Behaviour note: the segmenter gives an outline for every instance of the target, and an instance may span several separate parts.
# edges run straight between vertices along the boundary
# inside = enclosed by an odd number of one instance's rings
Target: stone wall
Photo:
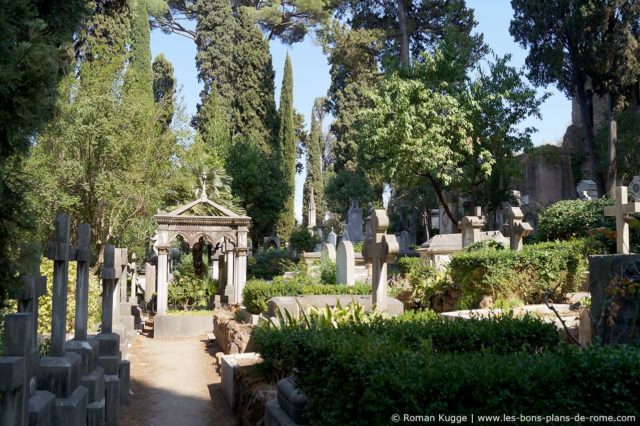
[[[214,335],[217,343],[225,354],[232,354],[250,352],[252,349],[251,333],[254,326],[250,324],[241,323],[236,321],[234,313],[230,310],[221,308],[215,310],[213,315]]]

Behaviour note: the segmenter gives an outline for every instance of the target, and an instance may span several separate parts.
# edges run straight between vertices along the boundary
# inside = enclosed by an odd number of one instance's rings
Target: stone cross
[[[102,320],[101,333],[112,333],[113,321],[114,292],[115,284],[115,247],[112,245],[105,245],[104,250],[104,255],[103,267],[101,275],[103,289],[102,298]]]
[[[344,239],[338,244],[336,262],[336,283],[338,284],[355,285],[355,258],[353,246],[351,242]]]
[[[120,265],[114,266],[117,268],[119,267],[121,271],[119,282],[120,293],[120,297],[119,302],[126,303],[127,299],[126,294],[127,296],[128,274],[128,248],[120,248]]]
[[[480,240],[480,235],[481,229],[484,225],[484,221],[480,217],[476,216],[464,216],[458,225],[462,232],[462,248],[466,247]]]
[[[387,235],[386,233],[389,223],[388,217],[384,209],[377,209],[372,211],[369,224],[371,232],[371,238],[366,239],[363,249],[363,257],[369,261],[372,265],[373,303],[377,311],[385,311],[387,308],[387,263],[393,261],[399,251],[399,247],[395,235]]]
[[[615,205],[611,206],[605,207],[604,212],[606,216],[612,216],[616,218],[617,250],[617,254],[630,254],[629,230],[629,226],[628,222],[631,214],[638,213],[640,212],[640,202],[628,202],[628,188],[624,186],[620,186],[616,188],[616,194]]]
[[[523,244],[522,239],[533,231],[533,227],[528,223],[523,221],[524,215],[519,207],[511,207],[509,210],[509,224],[510,246],[511,250],[518,251],[522,250]]]
[[[31,375],[32,357],[32,337],[33,314],[26,313],[15,313],[6,315],[4,319],[4,357],[0,357],[0,370],[3,374],[0,378],[0,388],[3,392],[0,401],[0,421],[2,425],[27,425]],[[7,409],[6,413],[2,412]]]
[[[137,291],[137,262],[136,264],[137,257],[135,253],[132,253],[131,259],[131,263],[129,263],[128,267],[130,272],[132,273],[130,290],[130,297],[129,302],[133,305],[137,305],[137,299],[136,295]]]
[[[52,311],[51,356],[63,356],[65,352],[66,330],[67,300],[68,273],[69,261],[75,257],[74,249],[70,244],[70,217],[66,214],[57,214],[55,224],[55,236],[54,240],[48,243],[47,252],[47,257],[54,262],[52,301]]]
[[[75,329],[75,340],[87,340],[88,305],[89,277],[89,264],[91,257],[90,243],[91,231],[90,224],[83,223],[78,226],[77,237],[77,246],[76,259],[77,263],[76,296]]]
[[[15,297],[18,301],[18,308],[19,312],[24,312],[33,314],[33,350],[37,351],[37,334],[38,324],[39,298],[46,294],[46,276],[40,276],[41,250],[41,246],[38,242],[22,250],[20,262],[21,270],[21,279],[23,286]]]

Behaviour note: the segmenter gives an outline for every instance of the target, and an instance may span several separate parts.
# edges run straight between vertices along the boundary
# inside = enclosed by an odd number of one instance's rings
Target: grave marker
[[[373,302],[379,312],[387,310],[387,263],[393,261],[399,251],[399,247],[395,235],[387,235],[386,233],[389,223],[388,217],[384,209],[376,209],[371,212],[369,224],[371,232],[371,238],[366,239],[363,250],[363,255],[372,265]]]
[[[351,286],[355,284],[355,256],[352,242],[343,240],[338,244],[336,262],[336,284],[345,284]]]
[[[509,233],[511,250],[518,251],[522,250],[523,244],[523,238],[528,235],[533,231],[533,227],[528,223],[523,221],[524,215],[519,207],[511,207],[509,210]]]
[[[616,218],[616,229],[617,251],[618,254],[629,254],[630,250],[629,233],[629,226],[628,222],[631,214],[640,212],[640,202],[628,202],[628,194],[627,187],[623,186],[616,187],[616,197],[614,206],[605,207],[604,212],[606,216],[612,216]]]

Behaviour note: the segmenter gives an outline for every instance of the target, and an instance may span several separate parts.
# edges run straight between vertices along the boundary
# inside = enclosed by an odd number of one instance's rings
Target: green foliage
[[[321,223],[324,219],[324,207],[325,203],[324,190],[324,178],[322,169],[323,161],[322,153],[324,146],[324,139],[322,129],[322,122],[317,118],[324,115],[324,98],[316,98],[311,116],[311,125],[310,132],[305,144],[306,148],[306,162],[307,174],[303,189],[303,225],[308,225],[308,212],[312,190],[316,209],[316,223]]]
[[[326,306],[322,308],[310,306],[299,316],[292,316],[286,309],[283,313],[279,308],[276,313],[280,328],[300,328],[310,330],[333,328],[337,328],[342,325],[350,323],[370,323],[373,319],[383,316],[378,312],[374,311],[366,312],[363,306],[355,302],[351,302],[344,307],[342,307],[339,302],[335,307]],[[272,326],[271,322],[267,323]]]
[[[337,280],[337,269],[336,262],[330,259],[327,255],[323,255],[320,264],[320,279],[323,284],[336,284]]]
[[[312,252],[316,246],[322,242],[319,237],[304,226],[300,226],[293,230],[289,239],[289,244],[292,249],[298,251],[299,254],[303,252]]]
[[[286,250],[276,250],[270,249],[258,251],[249,261],[249,276],[261,279],[271,279],[275,276],[281,275],[285,272],[286,264],[287,266],[288,255]]]
[[[152,88],[155,102],[164,104],[161,109],[165,117],[166,127],[169,127],[173,119],[175,107],[176,85],[176,80],[174,74],[174,68],[172,64],[163,54],[159,54],[154,59],[152,65],[153,77]]]
[[[314,284],[310,279],[296,279],[290,280],[282,279],[275,279],[273,283],[260,280],[252,280],[248,281],[243,291],[243,302],[249,312],[256,314],[262,313],[267,311],[267,301],[273,297],[282,296],[323,295],[362,295],[371,294],[371,286],[366,284],[357,284],[354,286]]]
[[[282,179],[279,184],[284,190],[284,205],[277,222],[277,233],[281,238],[288,239],[295,226],[294,207],[294,195],[296,167],[296,157],[297,155],[294,122],[293,91],[293,75],[291,61],[288,53],[285,62],[278,115],[279,121],[278,144],[279,163]]]
[[[351,203],[351,199],[358,198],[363,207],[366,203],[373,202],[376,198],[376,194],[369,178],[362,170],[353,171],[345,169],[335,174],[331,174],[327,175],[325,191],[327,206],[329,210],[338,214],[340,218],[345,218]]]
[[[27,232],[32,230],[34,215],[27,200],[26,192],[30,178],[24,171],[24,162],[34,134],[46,124],[52,115],[57,93],[56,89],[59,79],[70,70],[73,59],[68,53],[74,34],[88,10],[84,0],[38,2],[34,0],[1,0],[0,5],[0,76],[0,95],[4,101],[0,107],[0,194],[0,258],[4,261],[0,274],[0,306],[3,305],[7,290],[18,287],[17,265],[20,254],[19,247],[24,240]]]
[[[41,267],[41,275],[46,276],[47,280],[47,287],[46,294],[39,299],[38,324],[38,334],[50,334],[53,309],[52,303],[53,285],[53,267],[54,262],[50,260],[43,260]],[[99,277],[90,274],[89,280],[88,315],[88,331],[97,331],[101,321],[102,300],[101,296],[102,292],[102,288]],[[73,332],[74,326],[76,299],[76,270],[77,266],[75,262],[69,262],[69,269],[67,291],[67,301],[66,330],[68,333]]]
[[[486,353],[508,354],[522,351],[531,353],[558,348],[560,342],[556,328],[531,317],[519,319],[508,316],[466,321],[452,321],[442,318],[430,311],[410,312],[393,319],[375,316],[367,321],[349,321],[330,327],[308,327],[304,319],[283,324],[278,330],[267,324],[257,327],[253,334],[254,342],[264,361],[263,367],[269,375],[279,377],[289,375],[296,366],[300,374],[306,374],[322,366],[331,353],[339,355],[344,346],[351,346],[360,356],[367,357],[366,353],[372,349],[378,358],[384,347],[391,354],[407,354],[442,355],[452,353]],[[382,369],[368,370],[368,374],[384,375],[387,369]],[[355,371],[360,371],[361,361],[353,363]],[[417,381],[420,375],[413,377]]]
[[[180,265],[173,273],[173,281],[168,288],[168,299],[170,304],[185,311],[190,311],[202,307],[208,306],[209,298],[216,293],[217,287],[215,281],[211,280],[206,272],[204,276],[199,276],[195,270],[193,257],[190,253],[181,257]]]
[[[640,121],[639,117],[640,113],[636,110],[622,111],[616,115],[617,125],[616,164],[618,178],[625,183],[638,174],[637,164],[640,164],[640,150],[637,149],[640,142]],[[608,137],[609,135],[608,126],[604,126],[596,132],[596,140],[598,156],[600,160],[599,166],[601,171],[605,172],[608,166]]]
[[[537,233],[539,241],[568,240],[574,238],[585,238],[589,236],[589,231],[595,228],[604,227],[615,228],[615,218],[604,216],[604,207],[614,204],[612,200],[604,198],[600,199],[588,201],[576,200],[565,200],[557,202],[540,211],[538,215]]]
[[[362,253],[364,242],[365,241],[362,241],[352,244],[353,246],[354,253]]]
[[[566,293],[578,291],[582,286],[586,269],[586,249],[584,239],[566,242],[543,243],[525,246],[522,251],[516,251],[487,248],[457,253],[453,255],[449,268],[452,282],[460,287],[462,298],[459,302],[460,308],[475,308],[483,296],[489,295],[494,299],[518,299],[528,303],[541,303],[546,293],[552,300],[561,300]]]
[[[406,275],[417,269],[419,269],[422,265],[421,261],[419,257],[414,257],[402,256],[397,261],[397,266],[398,270],[401,274]]]

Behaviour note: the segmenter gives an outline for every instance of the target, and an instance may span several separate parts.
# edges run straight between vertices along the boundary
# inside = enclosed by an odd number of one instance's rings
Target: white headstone
[[[337,244],[337,236],[333,229],[333,227],[327,237],[327,243],[333,245],[334,248],[334,250]]]
[[[335,246],[329,243],[323,243],[322,246],[322,257],[326,256],[332,261],[336,261],[336,251]]]
[[[352,242],[343,240],[338,244],[336,262],[337,284],[355,285],[355,257]]]
[[[462,233],[462,248],[466,247],[476,242],[480,241],[480,233],[481,229],[485,223],[483,219],[477,216],[466,216],[462,218],[459,224],[459,228],[461,229]]]
[[[599,197],[596,183],[592,180],[581,180],[578,184],[576,188],[577,194],[581,195],[586,192],[586,195],[591,199],[598,199]]]

